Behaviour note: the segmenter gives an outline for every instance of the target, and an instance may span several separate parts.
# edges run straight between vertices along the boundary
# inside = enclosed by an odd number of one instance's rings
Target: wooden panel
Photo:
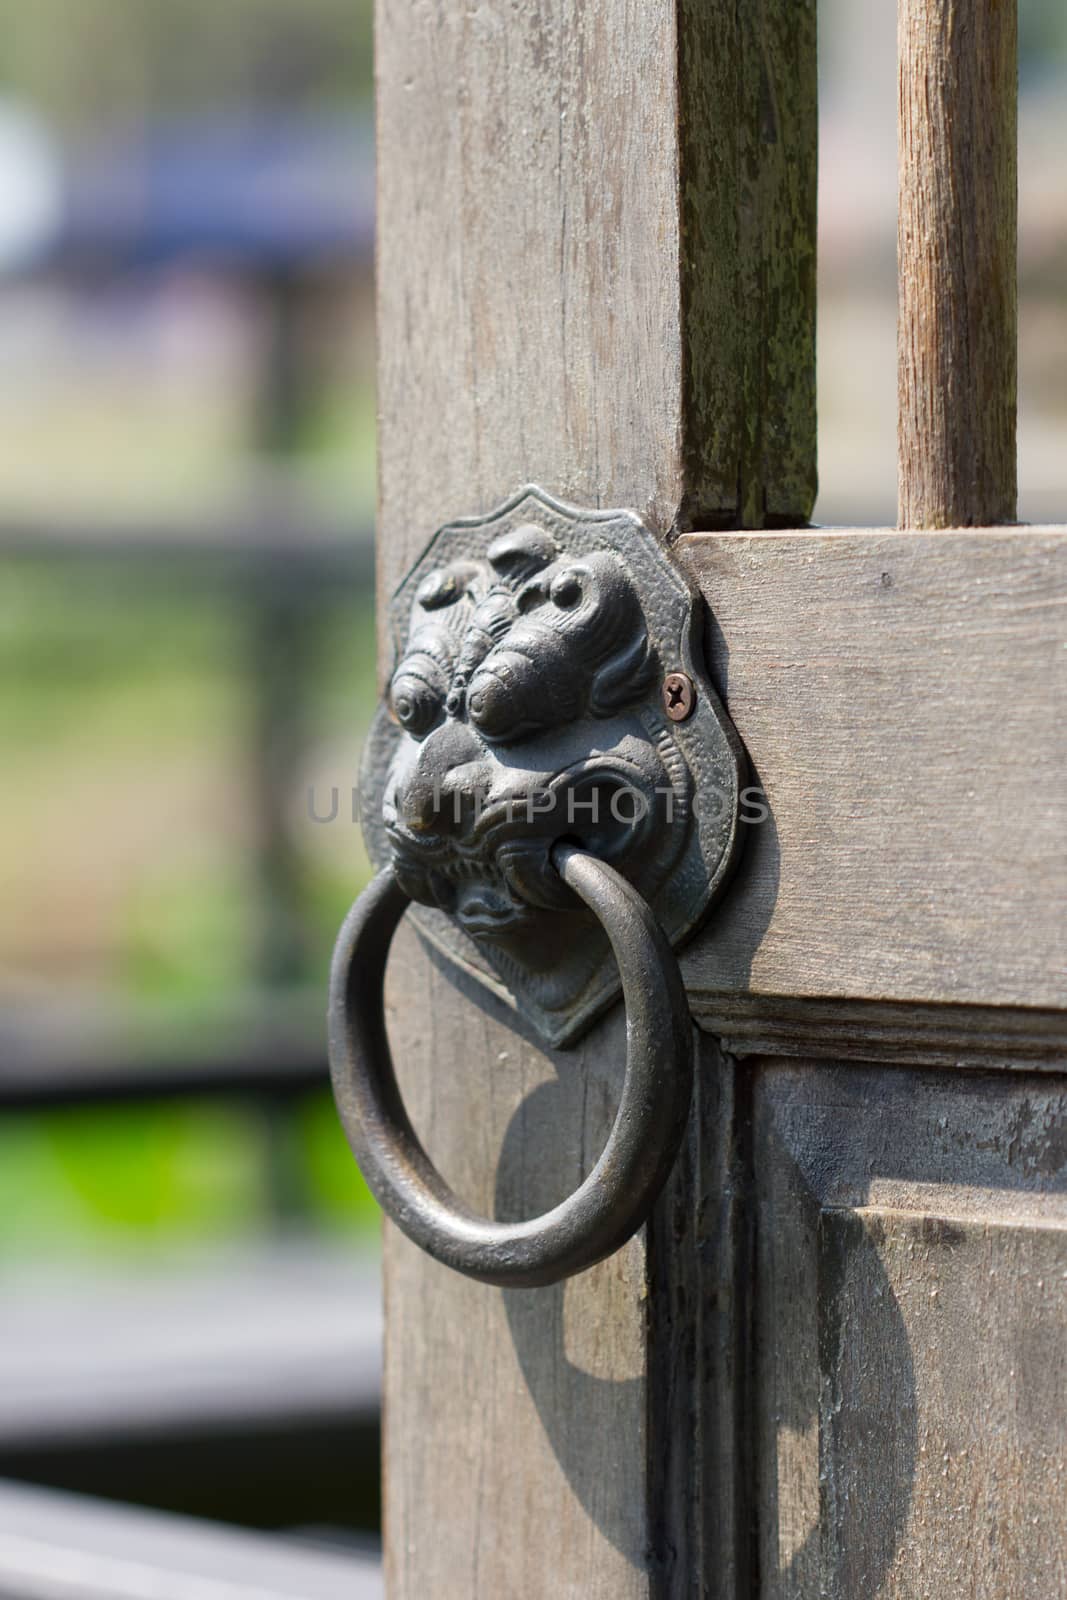
[[[727,897],[683,962],[695,1010],[714,1017],[717,996],[741,995],[1063,1009],[1067,971],[1067,629],[1067,530],[1019,529],[912,535],[893,533],[729,534],[688,537],[678,546],[713,607],[712,668],[766,795],[770,816],[747,830],[746,855]]]
[[[757,1079],[754,1154],[758,1202],[757,1313],[761,1591],[780,1600],[933,1599],[953,1593],[981,1600],[1046,1600],[1067,1586],[1067,1526],[1062,1513],[1067,1447],[1067,1093],[1045,1080],[925,1077],[906,1072],[792,1066],[766,1070]]]
[[[806,518],[814,495],[813,337],[814,201],[814,0],[771,0],[741,22],[731,0],[677,9],[672,0],[606,0],[581,8],[557,0],[507,7],[442,0],[378,0],[380,593],[389,594],[438,525],[459,514],[484,512],[529,479],[582,504],[635,506],[662,534],[698,522]],[[386,1469],[387,1574],[393,1597],[629,1598],[664,1591],[696,1536],[674,1526],[677,1472],[690,1473],[690,1456],[668,1463],[661,1419],[684,1405],[649,1379],[672,1364],[651,1354],[656,1339],[692,1349],[693,1294],[684,1292],[681,1246],[656,1226],[650,1263],[644,1240],[565,1289],[506,1294],[449,1276],[387,1230]],[[391,1026],[403,1088],[432,1154],[464,1195],[505,1215],[557,1198],[595,1158],[607,1130],[621,1053],[621,1019],[612,1017],[575,1056],[547,1056],[516,1030],[514,1015],[459,981],[409,937],[390,963]],[[713,1560],[712,1593],[728,1581]]]
[[[934,528],[1014,522],[1016,514],[1017,269],[1017,0],[898,0],[900,185],[898,213],[898,392],[899,520],[901,527]]]

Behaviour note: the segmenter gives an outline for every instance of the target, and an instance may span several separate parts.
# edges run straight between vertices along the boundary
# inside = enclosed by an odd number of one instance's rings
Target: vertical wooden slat
[[[677,531],[803,526],[810,516],[817,492],[815,333],[817,179],[817,64],[815,0],[778,0],[758,6],[737,6],[725,0],[678,0],[678,60],[680,215],[680,301],[684,390],[682,402],[684,484],[674,523]]]
[[[807,520],[814,494],[813,313],[815,129],[814,0],[769,0],[742,21],[735,0],[541,0],[509,5],[469,0],[377,0],[380,582],[384,599],[443,521],[488,510],[529,479],[576,503],[635,507],[666,540],[683,527]],[[700,1373],[683,1380],[678,1361],[697,1362],[694,1331],[704,1253],[693,1240],[696,1189],[720,1179],[684,1168],[670,1206],[677,1225],[658,1225],[592,1272],[556,1289],[502,1292],[450,1274],[386,1229],[386,1563],[391,1600],[638,1599],[669,1593],[731,1594],[738,1565],[713,1527],[703,1576],[699,1530],[682,1528],[680,1476],[695,1470],[696,1444],[663,1471],[665,1412],[699,1410]],[[446,1178],[471,1202],[499,1216],[530,1215],[568,1193],[597,1156],[613,1113],[625,1035],[616,1011],[573,1053],[546,1054],[508,1012],[403,932],[390,964],[389,1022],[400,1078],[415,1121]],[[725,1400],[708,1428],[725,1440],[734,1425]],[[690,1496],[685,1518],[716,1515]],[[714,1505],[732,1506],[727,1485],[717,1486]]]
[[[899,0],[899,177],[898,254],[899,288],[898,391],[899,520],[901,527],[926,528],[1011,523],[1016,518],[1017,230],[1017,0]]]

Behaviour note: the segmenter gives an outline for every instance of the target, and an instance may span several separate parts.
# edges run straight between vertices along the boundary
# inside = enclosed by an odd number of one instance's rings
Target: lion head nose
[[[414,833],[462,834],[477,810],[479,793],[485,782],[484,750],[476,734],[466,724],[447,722],[428,736],[421,746],[417,760],[398,790],[396,798],[398,812],[404,825]]]

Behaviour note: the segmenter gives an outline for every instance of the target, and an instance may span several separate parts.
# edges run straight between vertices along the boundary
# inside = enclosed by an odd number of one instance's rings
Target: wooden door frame
[[[683,963],[702,1054],[688,1148],[650,1226],[615,1257],[563,1287],[527,1292],[484,1288],[435,1265],[386,1224],[385,1557],[392,1600],[753,1594],[757,1585],[751,1286],[753,1250],[751,1063],[777,1053],[949,1067],[1063,1065],[1064,1013],[1056,979],[1065,891],[1042,856],[1064,825],[1064,773],[1048,677],[1065,659],[1056,638],[1067,529],[925,535],[807,530],[815,492],[814,322],[816,121],[815,1],[603,0],[585,7],[377,1],[380,502],[378,551],[381,609],[438,525],[486,511],[529,480],[576,504],[633,507],[688,567],[709,599],[709,659],[771,804],[726,904]],[[547,1054],[508,1009],[405,932],[391,960],[387,1018],[403,1091],[437,1164],[468,1201],[503,1217],[531,1211],[568,1191],[599,1148],[610,1119],[622,1052],[621,1018],[611,1015],[576,1052]],[[1012,796],[967,816],[958,802],[1008,768],[1024,785],[1036,753],[1043,805],[1023,870],[1006,837]],[[393,664],[383,637],[381,682]]]

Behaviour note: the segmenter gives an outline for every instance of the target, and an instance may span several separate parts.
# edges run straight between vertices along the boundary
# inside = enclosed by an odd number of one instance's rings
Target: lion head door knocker
[[[331,991],[330,1040],[335,1093],[350,1142],[371,1188],[399,1226],[438,1259],[485,1281],[512,1285],[549,1283],[592,1264],[619,1246],[643,1221],[673,1162],[688,1111],[692,1073],[689,1017],[673,951],[702,922],[734,862],[743,757],[739,742],[703,670],[701,602],[653,536],[630,511],[576,510],[528,487],[487,517],[452,522],[438,532],[392,602],[397,667],[366,748],[361,790],[365,834],[380,875],[355,905],[338,940]],[[628,1060],[619,1112],[601,1159],[574,1195],[540,1219],[505,1226],[475,1216],[448,1189],[418,1143],[399,1098],[385,1036],[381,991],[389,938],[408,906],[421,932],[446,954],[514,1004],[552,1046],[568,1046],[622,991],[628,1014]]]

